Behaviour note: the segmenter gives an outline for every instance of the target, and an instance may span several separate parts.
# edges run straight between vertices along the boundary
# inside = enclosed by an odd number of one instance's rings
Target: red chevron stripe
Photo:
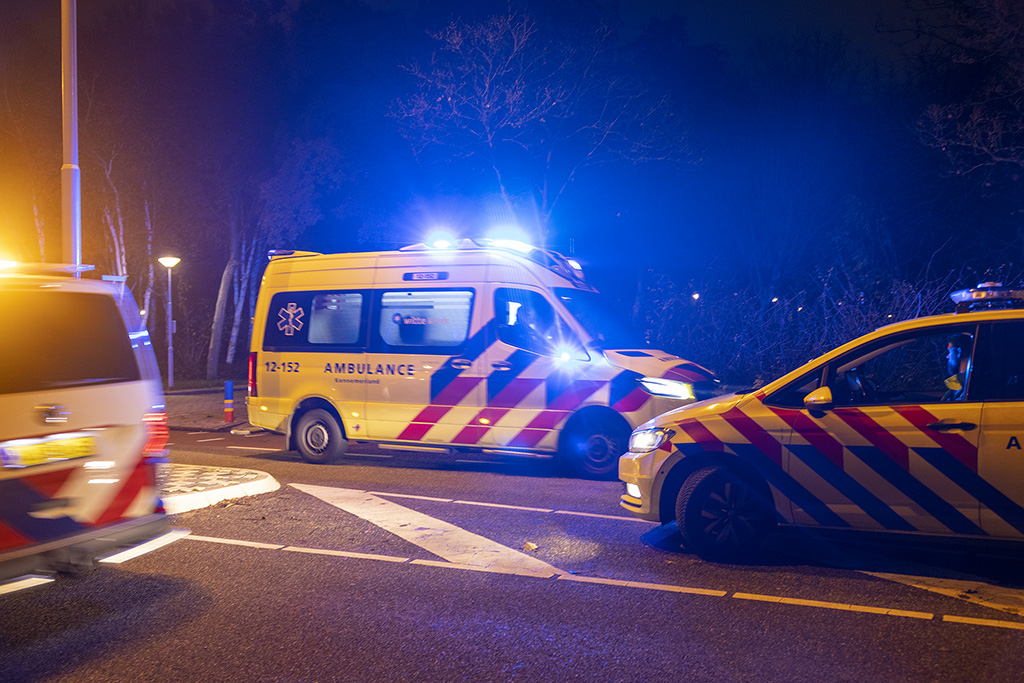
[[[33,541],[13,528],[0,521],[0,551],[9,550],[30,544]]]
[[[24,478],[23,482],[38,492],[46,498],[54,498],[60,489],[76,469],[75,467],[68,467],[64,469],[41,474],[33,475]]]
[[[650,394],[638,387],[629,393],[613,405],[612,408],[619,412],[632,412],[641,408],[650,398]]]
[[[544,383],[543,379],[518,378],[513,380],[496,395],[493,400],[488,401],[488,406],[503,408],[514,408],[535,389]]]
[[[780,467],[782,466],[782,444],[754,421],[737,408],[735,406],[721,415],[724,419],[755,447],[772,460],[773,463]]]
[[[822,428],[801,410],[771,408],[772,412],[789,424],[792,429],[827,458],[839,467],[843,468],[843,446],[841,442]]]
[[[978,473],[978,447],[962,435],[949,432],[939,432],[927,429],[927,425],[939,421],[935,416],[919,406],[902,406],[894,408],[898,413],[943,449],[952,455],[974,473]]]
[[[92,526],[101,526],[120,519],[129,506],[135,499],[151,476],[147,470],[151,466],[140,461],[105,511],[98,519],[91,523]]]
[[[842,408],[834,411],[835,415],[852,428],[905,470],[909,470],[909,447],[897,438],[888,430],[877,423],[857,408]]]
[[[463,399],[481,382],[483,378],[477,377],[457,377],[450,382],[435,398],[431,405],[450,406],[455,406]]]
[[[605,381],[591,380],[580,380],[572,382],[566,390],[559,395],[548,405],[548,409],[555,410],[571,411],[575,409],[594,393],[609,383]]]
[[[453,443],[464,444],[477,444],[496,423],[510,411],[504,408],[496,408],[488,407],[480,411],[473,419],[470,424],[461,430],[452,441]],[[481,423],[481,420],[486,420],[486,423]]]
[[[526,428],[518,434],[507,444],[509,447],[532,448],[536,446],[550,431],[545,429],[536,429]]]
[[[686,420],[677,424],[691,439],[695,443],[705,446],[709,445],[716,450],[723,450],[722,442],[709,431],[704,425],[697,421],[693,420]]]

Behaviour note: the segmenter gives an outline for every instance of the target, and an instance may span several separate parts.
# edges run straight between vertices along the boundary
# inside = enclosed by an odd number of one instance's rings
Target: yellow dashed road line
[[[335,550],[299,547],[202,536],[186,536],[183,540],[193,540],[262,549],[276,550],[360,560],[380,561],[430,567],[520,576],[592,584],[723,598],[730,596],[729,591],[721,590],[583,576],[565,573],[557,574],[547,571],[535,571],[511,570],[441,561],[417,559]],[[850,612],[938,621],[935,614],[890,608],[829,602],[769,595],[734,592],[731,597],[735,599]],[[1017,622],[983,619],[954,615],[941,615],[941,623],[976,625],[1024,631],[1024,622]]]

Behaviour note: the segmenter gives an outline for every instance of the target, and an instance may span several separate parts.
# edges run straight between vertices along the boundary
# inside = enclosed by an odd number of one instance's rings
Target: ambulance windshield
[[[605,350],[620,349],[638,349],[648,346],[635,331],[627,317],[612,309],[611,303],[596,292],[565,288],[554,288],[555,293],[566,308],[589,334],[593,339],[589,346]]]

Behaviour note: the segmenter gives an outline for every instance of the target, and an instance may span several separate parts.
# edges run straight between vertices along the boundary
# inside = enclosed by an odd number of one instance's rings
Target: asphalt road
[[[562,478],[549,461],[462,462],[435,455],[400,455],[367,449],[331,466],[312,466],[281,450],[281,437],[172,432],[173,461],[264,470],[282,482],[281,490],[175,516],[175,525],[192,529],[192,537],[122,565],[0,597],[0,681],[380,681],[549,681],[806,680],[810,681],[1019,680],[1024,658],[1024,618],[1011,611],[1021,592],[998,584],[1024,575],[1018,555],[971,552],[947,546],[915,547],[815,540],[793,533],[777,535],[758,565],[706,564],[682,548],[677,530],[635,520],[617,506],[620,484]],[[989,590],[935,592],[950,577],[969,569]],[[998,595],[1004,610],[978,604]],[[933,589],[905,585],[912,577]]]

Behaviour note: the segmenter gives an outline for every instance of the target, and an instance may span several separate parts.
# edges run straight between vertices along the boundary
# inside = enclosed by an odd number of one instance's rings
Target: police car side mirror
[[[832,410],[834,406],[833,396],[830,388],[826,386],[813,391],[804,398],[804,406],[810,412],[813,417],[822,417],[826,411]]]

